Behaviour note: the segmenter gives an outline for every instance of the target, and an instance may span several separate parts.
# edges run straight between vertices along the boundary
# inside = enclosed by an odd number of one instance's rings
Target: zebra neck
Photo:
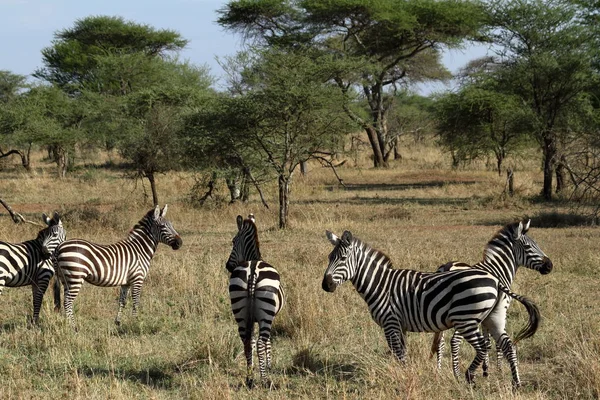
[[[151,233],[147,229],[142,226],[136,225],[130,232],[126,241],[135,243],[141,245],[145,249],[150,252],[150,256],[151,258],[158,246],[158,242]]]
[[[388,276],[393,272],[391,261],[385,254],[373,249],[366,249],[360,254],[356,254],[357,264],[356,272],[351,280],[358,293],[368,302],[372,293],[381,290],[382,283],[388,281]]]
[[[506,243],[495,244],[492,242],[486,249],[484,253],[484,260],[473,267],[485,270],[500,280],[505,286],[510,287],[515,276],[516,272],[518,266],[512,251],[512,246],[508,249]]]

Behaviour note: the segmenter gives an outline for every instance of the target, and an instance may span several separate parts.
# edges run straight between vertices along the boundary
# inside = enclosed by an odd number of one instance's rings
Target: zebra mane
[[[129,232],[130,237],[132,233],[136,231],[143,230],[147,231],[149,228],[151,224],[151,220],[153,219],[154,215],[154,209],[150,209],[144,216],[141,220],[139,220]]]
[[[257,255],[259,260],[262,260],[260,249],[260,241],[259,243],[257,228],[255,223],[252,219],[248,218],[243,221],[243,226],[248,226],[252,232],[256,245]]]
[[[374,252],[378,254],[381,260],[380,265],[385,266],[390,269],[393,269],[393,264],[390,257],[384,252],[373,247],[367,243],[358,238],[354,236],[352,240],[357,248],[362,248],[362,253],[370,253]]]
[[[484,249],[484,259],[490,248],[495,246],[498,242],[502,242],[506,243],[509,242],[513,243],[513,238],[517,230],[518,224],[519,226],[519,221],[511,223],[506,225],[502,228],[489,240]]]

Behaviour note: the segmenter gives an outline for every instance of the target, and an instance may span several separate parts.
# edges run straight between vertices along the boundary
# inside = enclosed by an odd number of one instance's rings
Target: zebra
[[[31,285],[33,300],[33,315],[30,322],[36,326],[39,321],[39,316],[43,298],[50,280],[54,274],[54,268],[50,258],[59,244],[65,240],[66,233],[59,215],[56,211],[52,218],[42,213],[42,220],[47,226],[38,232],[36,239],[30,240],[16,244],[5,242],[0,242],[0,295],[4,287],[18,287]]]
[[[472,345],[476,352],[475,358],[465,373],[466,381],[472,384],[475,372],[485,357],[486,351],[483,335],[479,331],[479,323],[484,325],[500,345],[506,358],[511,365],[512,381],[515,388],[521,385],[514,347],[503,326],[503,319],[498,317],[502,310],[499,300],[505,294],[516,299],[525,306],[529,314],[528,325],[515,337],[515,342],[530,337],[537,331],[541,317],[537,305],[527,298],[511,292],[497,278],[486,271],[478,269],[470,269],[438,273],[429,273],[403,269],[392,269],[391,260],[383,253],[373,248],[347,231],[339,238],[328,230],[325,235],[334,246],[322,282],[322,289],[331,293],[346,280],[350,280],[368,305],[372,317],[383,329],[388,345],[397,359],[404,362],[406,355],[405,332],[436,332],[454,328]]]
[[[131,286],[131,295],[133,302],[133,316],[137,318],[137,309],[139,302],[142,285],[147,276],[152,258],[160,242],[166,244],[177,250],[182,246],[182,240],[170,221],[166,220],[167,205],[161,210],[158,205],[153,209],[147,212],[144,216],[133,228],[125,239],[113,244],[107,245],[96,244],[82,239],[72,239],[64,242],[56,249],[56,272],[59,279],[55,280],[54,291],[55,308],[60,309],[60,284],[64,284],[64,307],[66,316],[74,330],[77,330],[73,313],[73,304],[84,281],[94,285],[108,287],[121,286],[118,312],[114,322],[118,327],[121,322],[122,311],[126,304],[128,292]]]
[[[527,221],[520,221],[509,224],[499,230],[487,244],[484,251],[484,259],[477,264],[471,265],[459,262],[450,262],[439,267],[437,272],[475,268],[486,271],[498,278],[503,285],[510,289],[519,266],[524,266],[545,275],[551,272],[553,268],[552,262],[544,253],[533,239],[527,235],[532,220],[528,219]],[[459,361],[458,356],[461,340],[460,334],[456,333],[452,336],[451,343],[452,366],[455,376],[459,376]],[[432,345],[432,353],[437,355],[437,368],[441,369],[441,361],[444,347],[443,332],[437,332],[434,337]],[[503,306],[499,312],[499,316],[502,320],[501,325],[505,327],[507,310],[510,304],[510,298],[504,295],[502,301]],[[488,376],[488,356],[483,363],[483,375]],[[497,363],[499,367],[502,356],[501,350],[497,348]],[[484,330],[484,337],[486,341],[486,347],[490,347],[488,334]]]
[[[279,274],[275,268],[262,260],[259,245],[257,230],[254,217],[251,213],[245,221],[240,214],[236,219],[238,231],[232,241],[232,250],[226,264],[226,269],[230,273],[229,292],[233,314],[238,326],[238,332],[243,344],[247,366],[246,385],[251,388],[254,384],[253,375],[253,335],[255,322],[259,327],[257,349],[261,381],[266,382],[266,370],[271,368],[271,329],[274,318],[284,305],[285,297]]]

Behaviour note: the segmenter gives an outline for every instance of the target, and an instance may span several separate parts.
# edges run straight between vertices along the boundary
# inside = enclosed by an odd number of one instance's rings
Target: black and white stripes
[[[536,305],[528,299],[510,292],[497,278],[485,271],[477,269],[470,269],[440,273],[426,273],[410,270],[395,270],[387,256],[356,238],[346,230],[341,238],[327,231],[328,240],[335,246],[329,257],[329,263],[323,278],[322,289],[332,292],[346,280],[350,280],[359,293],[366,301],[373,318],[383,329],[388,345],[399,360],[405,360],[405,331],[436,332],[452,328],[459,332],[475,349],[476,355],[466,372],[467,381],[472,381],[475,371],[484,359],[486,351],[483,337],[478,327],[481,322],[497,341],[510,364],[514,386],[520,386],[520,380],[514,348],[499,318],[499,300],[504,293],[523,303],[529,314],[529,323],[519,334],[515,340],[527,338],[535,333],[539,325],[540,315]]]
[[[525,222],[521,221],[509,224],[498,231],[485,247],[483,260],[470,267],[483,270],[494,276],[506,287],[510,289],[519,266],[534,270],[544,275],[552,272],[553,264],[532,238],[527,235],[530,225],[530,219]],[[459,374],[458,355],[461,339],[460,334],[455,332],[451,341],[452,364],[455,375]],[[504,330],[506,323],[506,315],[511,299],[507,296],[502,296],[501,301],[502,307],[498,310],[499,323]],[[444,345],[442,334],[437,334],[431,347],[437,352],[438,369],[441,365],[441,356]],[[450,262],[438,268],[439,272],[469,268],[468,264],[457,262]],[[483,365],[485,376],[487,373],[487,358]],[[487,346],[489,344],[489,335],[484,331]],[[497,348],[498,361],[501,357],[501,350]]]
[[[17,287],[31,285],[33,294],[33,314],[32,321],[34,325],[38,323],[42,300],[50,280],[54,274],[54,268],[52,263],[49,259],[54,252],[57,246],[65,240],[66,233],[58,213],[54,213],[53,219],[43,214],[42,219],[47,226],[39,232],[35,239],[16,244],[0,242],[0,295],[4,287]]]
[[[278,271],[271,265],[261,260],[255,217],[251,214],[245,221],[240,215],[237,219],[238,231],[233,240],[233,247],[229,258],[226,264],[226,269],[230,272],[229,291],[233,314],[238,325],[238,331],[244,346],[244,351],[247,363],[247,373],[246,382],[249,387],[253,385],[253,360],[252,349],[254,325],[256,322],[259,328],[257,348],[260,376],[263,381],[266,377],[266,370],[270,368],[271,362],[271,329],[273,320],[284,304],[284,294]]]
[[[73,327],[76,327],[73,315],[73,303],[78,294],[84,281],[97,286],[121,286],[118,311],[115,323],[120,324],[121,314],[126,302],[129,289],[131,287],[133,306],[133,315],[136,316],[142,285],[147,276],[151,261],[159,243],[167,244],[175,250],[179,249],[183,242],[173,227],[171,222],[165,219],[167,208],[166,204],[162,211],[157,205],[155,209],[149,211],[133,228],[126,239],[110,245],[100,245],[81,239],[74,239],[66,241],[57,248],[57,275],[64,287],[64,306],[66,315]],[[55,306],[60,306],[60,295],[55,285]]]

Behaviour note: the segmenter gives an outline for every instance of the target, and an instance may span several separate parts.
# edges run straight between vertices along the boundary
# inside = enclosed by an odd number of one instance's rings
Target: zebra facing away
[[[527,235],[531,220],[525,222],[521,221],[509,224],[499,230],[487,244],[484,251],[484,257],[482,261],[471,266],[460,262],[450,262],[439,267],[437,272],[474,268],[484,270],[495,276],[504,286],[510,289],[519,265],[537,271],[544,275],[550,273],[553,268],[552,262],[544,253],[533,239]],[[461,340],[460,334],[455,332],[451,340],[452,367],[456,377],[459,373],[458,356]],[[432,353],[436,353],[438,370],[441,367],[441,359],[444,347],[443,332],[438,332],[435,336],[432,345]],[[506,324],[506,315],[510,302],[510,297],[502,296],[501,302],[503,306],[498,313],[503,330]],[[483,363],[483,373],[486,377],[488,373],[488,356]],[[497,348],[497,363],[500,368],[501,349]],[[489,347],[489,335],[484,331],[484,337],[486,341],[486,347]]]
[[[133,302],[133,316],[137,318],[137,311],[142,285],[147,276],[152,258],[157,248],[159,243],[164,243],[176,250],[182,246],[182,240],[173,227],[172,223],[166,219],[167,205],[162,210],[158,207],[149,211],[133,228],[125,239],[116,243],[108,245],[97,244],[81,239],[72,239],[64,242],[56,249],[56,274],[60,281],[55,280],[54,293],[55,308],[60,309],[60,283],[64,284],[64,302],[65,314],[73,328],[76,328],[73,312],[73,304],[84,281],[94,285],[108,287],[121,286],[118,311],[115,321],[116,325],[120,325],[122,311],[126,304],[128,292],[131,286],[131,294]]]
[[[527,298],[510,292],[497,278],[483,270],[471,269],[438,273],[426,273],[412,270],[392,269],[392,263],[386,255],[354,237],[346,230],[340,238],[327,230],[327,238],[335,246],[329,257],[329,262],[323,278],[322,287],[325,291],[332,292],[346,280],[350,280],[366,302],[375,322],[383,328],[387,343],[398,360],[404,361],[406,355],[405,332],[437,332],[453,328],[461,334],[475,349],[476,355],[465,374],[467,381],[472,382],[476,370],[485,358],[486,349],[483,336],[479,331],[479,323],[487,328],[501,348],[511,367],[513,387],[520,387],[520,381],[515,350],[498,317],[502,307],[499,300],[504,293],[522,302],[529,314],[528,324],[516,337],[515,342],[533,335],[537,330],[541,318],[537,306]]]
[[[283,306],[285,297],[280,281],[280,276],[275,268],[261,259],[257,230],[254,217],[251,213],[245,221],[239,214],[236,220],[239,229],[232,242],[233,246],[225,268],[230,272],[229,292],[233,314],[238,326],[238,332],[243,343],[247,367],[246,386],[253,387],[253,338],[254,324],[257,323],[259,327],[257,349],[261,381],[266,382],[266,371],[271,365],[271,328],[274,318]]]
[[[54,252],[57,246],[65,240],[66,234],[58,213],[55,212],[53,218],[49,218],[46,214],[42,214],[42,219],[47,226],[38,232],[37,238],[16,244],[0,242],[0,295],[4,287],[18,287],[31,285],[33,298],[33,316],[31,321],[34,325],[38,323],[42,301],[50,280],[54,274],[54,269],[52,263],[49,259]]]

